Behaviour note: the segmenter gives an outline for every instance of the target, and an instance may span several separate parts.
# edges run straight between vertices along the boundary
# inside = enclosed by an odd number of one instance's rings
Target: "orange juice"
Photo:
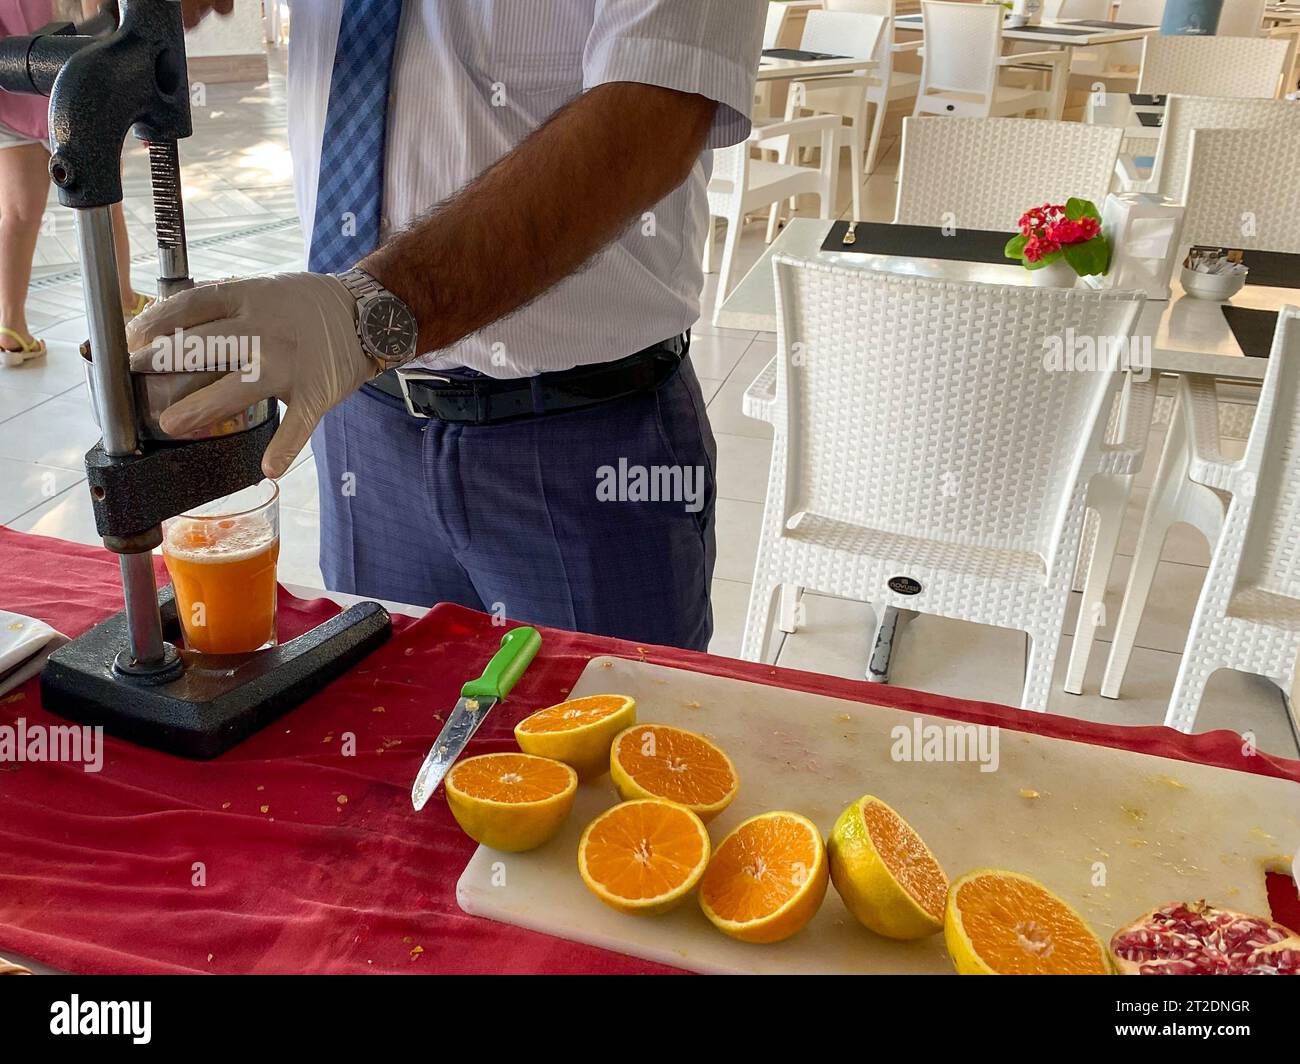
[[[235,653],[255,650],[275,640],[276,572],[279,549],[278,528],[267,512],[255,512],[220,518],[180,517],[169,522],[164,532],[163,555],[174,586],[177,607],[187,648],[204,653]]]

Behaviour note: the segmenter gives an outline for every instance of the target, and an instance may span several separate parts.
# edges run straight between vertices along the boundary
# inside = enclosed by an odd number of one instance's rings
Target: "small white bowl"
[[[1183,267],[1181,271],[1181,285],[1186,295],[1199,299],[1217,301],[1226,301],[1242,289],[1248,276],[1244,273],[1218,274],[1207,274]]]

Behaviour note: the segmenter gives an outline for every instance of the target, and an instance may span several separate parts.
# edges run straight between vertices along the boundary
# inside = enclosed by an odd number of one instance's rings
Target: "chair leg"
[[[770,208],[767,228],[765,239],[767,244],[771,244],[775,238],[780,225],[782,204],[778,201],[773,203]]]
[[[862,220],[864,216],[862,198],[865,177],[863,167],[864,145],[862,141],[863,124],[860,120],[855,122],[852,135],[850,139],[850,146],[852,154],[851,169],[853,184],[852,196],[853,212],[853,220]]]
[[[1210,676],[1221,666],[1206,659],[1201,651],[1208,648],[1200,646],[1194,632],[1184,651],[1174,686],[1165,721],[1166,726],[1185,733],[1192,732],[1201,701]]]
[[[741,658],[748,661],[765,662],[776,610],[776,597],[781,585],[775,583],[765,584],[754,583],[751,588],[746,624],[742,641]]]
[[[1138,541],[1124,594],[1100,691],[1104,698],[1118,698],[1135,642],[1136,635],[1169,529],[1180,517],[1179,499],[1186,481],[1188,466],[1186,431],[1180,408],[1176,404],[1138,536]]]
[[[743,222],[743,215],[735,215],[728,219],[727,223],[728,227],[723,249],[719,277],[717,303],[720,306],[730,293],[730,280]]]
[[[1066,693],[1081,694],[1085,675],[1098,628],[1104,625],[1104,596],[1117,546],[1128,496],[1130,477],[1115,478],[1123,483],[1097,481],[1098,492],[1089,505],[1096,504],[1095,530],[1064,687]]]
[[[1051,634],[1040,630],[1028,632],[1029,644],[1025,672],[1025,680],[1021,702],[1021,709],[1046,713],[1048,704],[1060,633]]]
[[[878,164],[878,153],[887,107],[887,101],[874,103],[875,111],[865,165],[866,174],[873,174]]]
[[[1153,498],[1144,517],[1137,548],[1127,582],[1100,691],[1102,697],[1117,698],[1134,648],[1137,633],[1173,516],[1162,508],[1161,500]]]
[[[780,589],[781,593],[778,625],[778,629],[784,633],[791,634],[796,632],[800,622],[802,611],[802,605],[801,600],[804,589],[798,585],[790,584],[783,584]]]

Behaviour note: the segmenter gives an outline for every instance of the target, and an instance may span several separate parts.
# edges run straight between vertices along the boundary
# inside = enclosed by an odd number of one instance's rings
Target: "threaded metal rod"
[[[178,143],[174,141],[149,142],[148,147],[159,260],[159,292],[164,298],[194,286],[189,271],[179,160]]]

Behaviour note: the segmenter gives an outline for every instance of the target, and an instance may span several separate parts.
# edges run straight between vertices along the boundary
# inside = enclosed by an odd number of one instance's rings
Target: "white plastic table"
[[[1006,265],[930,259],[908,259],[819,250],[832,223],[823,219],[796,218],[791,221],[718,310],[713,322],[720,327],[768,332],[778,329],[771,259],[778,254],[854,268],[889,270],[939,278],[1007,284],[1031,284],[1027,271],[1009,260]],[[1244,380],[1262,380],[1267,360],[1244,355],[1223,315],[1220,303],[1184,297],[1176,273],[1170,300],[1147,302],[1136,326],[1136,336],[1150,338],[1152,371],[1201,373]],[[1275,311],[1288,304],[1300,304],[1300,290],[1247,285],[1230,301],[1236,306]]]

